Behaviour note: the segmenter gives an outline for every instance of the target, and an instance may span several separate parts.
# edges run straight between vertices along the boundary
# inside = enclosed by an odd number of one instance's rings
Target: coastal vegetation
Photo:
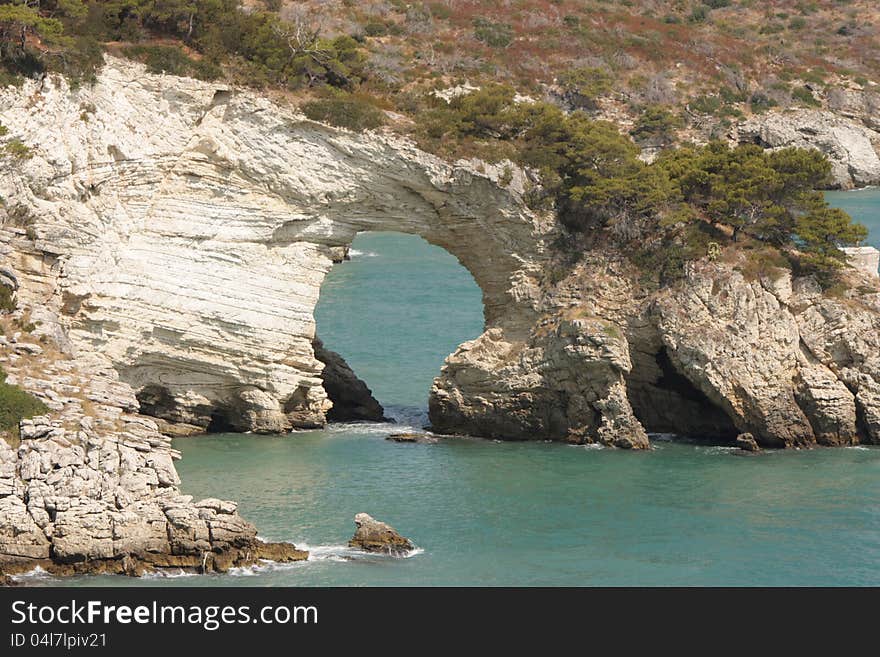
[[[12,441],[14,447],[18,439],[19,423],[23,419],[48,412],[48,408],[38,399],[17,386],[6,382],[7,373],[0,367],[0,436]]]
[[[538,173],[527,195],[533,208],[557,210],[562,223],[577,235],[602,235],[624,246],[638,266],[662,282],[675,279],[687,260],[706,256],[709,243],[764,254],[770,249],[791,266],[811,271],[830,285],[843,256],[840,247],[860,242],[866,232],[841,211],[828,208],[817,190],[829,185],[830,164],[819,153],[786,149],[769,154],[756,146],[729,147],[718,139],[733,119],[783,106],[818,107],[842,102],[847,89],[867,89],[880,68],[876,32],[864,28],[878,18],[868,2],[846,2],[847,11],[817,3],[756,2],[746,0],[624,2],[557,0],[512,3],[418,2],[312,2],[213,0],[0,0],[0,83],[58,70],[78,83],[90,82],[105,50],[144,62],[150,71],[236,82],[287,93],[309,118],[358,131],[385,125],[412,135],[424,148],[448,157],[477,156],[491,162],[513,161]],[[7,156],[22,159],[30,155],[27,146],[12,138],[3,147]],[[639,159],[641,147],[661,151],[652,164]],[[459,93],[440,97],[437,91],[467,82]]]
[[[497,84],[438,105],[424,117],[424,138],[435,141],[433,149],[459,150],[459,142],[478,139],[507,142],[509,155],[522,165],[538,170],[542,186],[531,194],[532,205],[557,208],[561,222],[578,233],[607,229],[617,242],[629,245],[645,268],[667,278],[680,271],[683,260],[706,256],[710,241],[733,245],[748,239],[780,252],[790,264],[818,274],[821,280],[830,280],[845,258],[839,247],[858,243],[868,235],[865,227],[854,223],[844,211],[829,207],[819,190],[828,185],[832,167],[819,151],[790,148],[769,152],[756,145],[729,146],[717,140],[706,145],[665,149],[650,165],[639,159],[639,147],[611,123],[594,120],[580,110],[566,114],[558,106],[541,102],[516,102],[513,88]],[[647,124],[662,124],[664,118],[655,114],[646,116]]]

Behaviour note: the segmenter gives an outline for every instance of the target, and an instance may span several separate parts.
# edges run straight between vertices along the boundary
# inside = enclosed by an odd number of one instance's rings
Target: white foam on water
[[[425,431],[424,427],[428,424],[427,412],[421,409],[401,408],[386,408],[385,413],[395,421],[391,422],[356,422],[334,423],[327,425],[326,430],[331,433],[355,433],[385,435],[392,433],[405,433],[410,432],[421,433]]]
[[[367,553],[345,545],[326,545],[310,546],[307,544],[302,544],[300,548],[309,552],[308,561],[335,561],[340,562],[352,560]]]
[[[417,547],[402,555],[394,555],[369,552],[346,545],[325,545],[311,546],[301,542],[297,544],[300,548],[309,552],[309,556],[308,561],[333,561],[342,562],[363,559],[388,558],[409,558],[425,553],[423,548]]]
[[[845,446],[844,449],[847,449],[863,451],[871,451],[871,448],[864,446],[858,445],[854,445],[856,446]]]
[[[188,572],[182,569],[158,569],[151,572],[146,572],[139,577],[142,579],[172,579],[188,577],[195,577],[199,576],[199,573],[192,571]]]
[[[697,447],[697,451],[707,454],[713,455],[722,454],[727,454],[741,451],[741,448],[737,446],[712,446],[708,447]]]
[[[422,432],[422,428],[407,424],[368,422],[353,422],[351,423],[332,423],[326,426],[326,431],[333,433],[351,433],[377,435],[387,435],[391,433]]]
[[[11,575],[11,579],[14,581],[26,581],[31,579],[44,580],[50,580],[55,578],[40,566],[36,566],[35,568],[29,571],[15,575]]]
[[[271,572],[289,570],[306,567],[311,563],[328,562],[344,563],[364,560],[409,558],[425,553],[424,549],[417,547],[405,554],[399,556],[368,552],[345,545],[322,545],[312,546],[300,541],[295,541],[298,548],[309,552],[309,557],[306,561],[284,562],[276,562],[269,560],[261,560],[257,563],[249,566],[231,568],[226,574],[231,576],[242,577],[252,577]]]
[[[356,249],[350,249],[348,253],[349,257],[377,257],[378,255],[377,253],[368,251],[363,251]]]

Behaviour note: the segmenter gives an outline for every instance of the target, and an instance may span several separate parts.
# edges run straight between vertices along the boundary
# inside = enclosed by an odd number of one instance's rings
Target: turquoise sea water
[[[257,525],[263,538],[307,544],[313,555],[309,562],[245,570],[226,575],[142,578],[133,582],[147,586],[444,585],[880,585],[880,449],[866,447],[738,455],[735,450],[655,440],[653,452],[637,453],[542,443],[504,443],[475,439],[452,439],[433,445],[398,444],[384,440],[394,424],[334,425],[326,430],[281,436],[218,435],[175,441],[184,456],[178,465],[185,493],[239,500],[241,513]],[[480,291],[452,256],[412,236],[368,233],[356,239],[352,260],[336,267],[323,287],[317,315],[319,333],[329,348],[340,351],[404,428],[421,426],[430,385],[444,358],[460,342],[478,335],[482,325]],[[343,546],[354,530],[352,517],[362,510],[393,524],[421,548],[407,559],[359,555]],[[880,195],[871,190],[830,196],[864,222],[873,220],[872,243],[880,243]],[[62,581],[35,576],[28,582],[40,585],[128,585],[133,581],[117,577],[87,577]]]
[[[845,210],[857,221],[865,225],[869,229],[869,234],[865,244],[880,248],[880,188],[875,187],[861,190],[841,192],[826,192],[826,198],[831,205]]]

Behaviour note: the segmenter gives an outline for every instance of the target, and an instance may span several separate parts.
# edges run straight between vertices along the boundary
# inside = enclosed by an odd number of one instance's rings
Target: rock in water
[[[357,529],[353,537],[349,542],[349,546],[376,553],[385,553],[397,556],[402,556],[415,548],[414,544],[408,539],[402,536],[393,528],[387,524],[376,520],[366,513],[358,513],[354,519]]]
[[[736,441],[738,447],[745,451],[752,452],[759,452],[762,450],[751,433],[742,433],[737,436]]]
[[[274,543],[259,543],[256,549],[259,558],[282,563],[297,561],[307,560],[309,555],[307,551],[301,550],[291,543],[279,542]]]
[[[405,432],[403,433],[393,433],[388,435],[386,439],[394,442],[414,444],[433,444],[438,442],[437,438],[426,433],[410,432]]]
[[[345,360],[337,353],[325,348],[319,339],[315,338],[313,345],[315,358],[325,364],[321,374],[322,384],[333,405],[327,413],[327,419],[335,422],[360,421],[374,421],[379,422],[388,421],[383,408],[373,396],[371,391],[363,381],[357,377]]]

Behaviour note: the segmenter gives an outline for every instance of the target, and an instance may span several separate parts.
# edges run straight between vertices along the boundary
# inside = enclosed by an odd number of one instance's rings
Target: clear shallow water
[[[400,585],[880,585],[880,448],[862,448],[769,453],[761,456],[737,456],[732,449],[655,441],[655,451],[639,453],[542,443],[505,443],[457,438],[432,445],[397,444],[384,440],[388,432],[421,426],[430,382],[445,357],[459,342],[478,335],[482,324],[479,290],[451,256],[415,238],[389,234],[359,236],[352,261],[337,267],[326,282],[317,314],[319,331],[327,346],[342,353],[402,425],[334,425],[326,430],[274,437],[229,434],[175,441],[184,456],[178,465],[185,492],[239,500],[242,514],[259,526],[261,537],[309,545],[314,559],[300,564],[272,565],[226,575],[145,578],[89,577],[63,581],[34,577],[30,584],[186,586]],[[422,548],[407,560],[360,555],[343,547],[353,531],[353,515],[363,510],[391,523]]]
[[[832,206],[844,209],[857,221],[865,225],[869,229],[869,234],[865,244],[880,248],[880,188],[874,187],[866,189],[841,192],[825,192],[826,199]]]

